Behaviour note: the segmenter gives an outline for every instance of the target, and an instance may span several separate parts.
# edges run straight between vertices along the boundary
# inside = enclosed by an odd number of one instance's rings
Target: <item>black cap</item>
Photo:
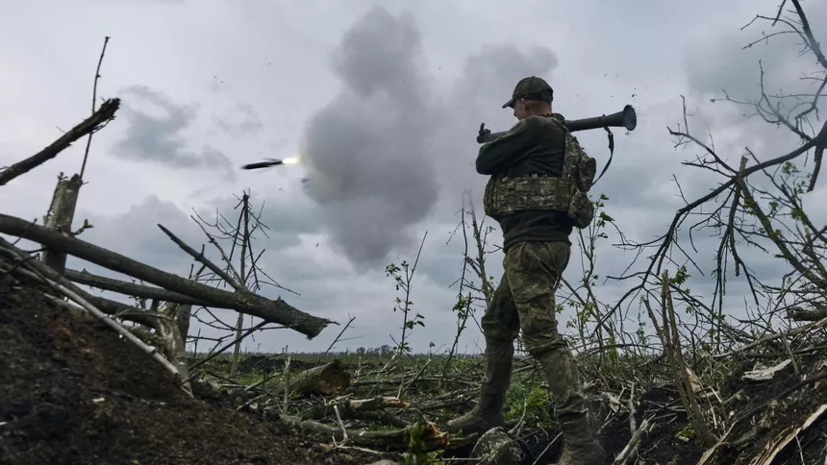
[[[535,76],[531,76],[520,80],[513,91],[512,98],[501,107],[506,108],[512,106],[517,99],[521,99],[538,100],[550,102],[553,100],[553,90],[547,82],[541,78]]]

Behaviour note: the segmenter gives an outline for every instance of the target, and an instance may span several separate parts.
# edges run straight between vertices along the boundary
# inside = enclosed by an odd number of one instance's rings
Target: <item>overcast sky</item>
[[[664,232],[681,202],[671,176],[675,173],[690,200],[714,187],[718,179],[679,165],[701,151],[676,149],[666,129],[681,122],[681,94],[694,114],[690,124],[701,139],[713,133],[716,147],[734,165],[747,145],[763,160],[797,147],[786,131],[743,116],[744,108],[709,101],[726,91],[735,98],[758,98],[758,59],[762,59],[773,89],[802,90],[801,76],[815,68],[812,55],[799,56],[799,45],[792,37],[742,50],[743,46],[773,30],[767,22],[740,29],[757,14],[775,15],[779,0],[581,2],[433,0],[402,1],[136,1],[41,0],[9,3],[0,22],[0,167],[37,152],[89,114],[94,73],[105,36],[110,36],[97,95],[123,99],[116,120],[95,136],[74,227],[87,218],[94,226],[82,238],[165,270],[186,275],[191,260],[155,226],[160,223],[198,248],[206,239],[189,216],[194,211],[235,217],[236,195],[249,188],[271,231],[257,240],[266,273],[298,295],[284,291],[280,295],[301,310],[345,323],[349,315],[357,317],[338,349],[389,344],[398,337],[401,315],[392,311],[396,292],[384,269],[389,262],[413,261],[422,236],[428,232],[413,289],[414,310],[425,316],[425,328],[416,328],[410,342],[419,351],[450,344],[454,330],[453,306],[462,257],[459,238],[447,242],[459,219],[462,191],[469,190],[480,214],[485,177],[475,174],[476,134],[481,122],[494,130],[506,130],[516,121],[502,106],[520,77],[542,75],[555,89],[554,110],[572,119],[620,111],[626,103],[635,106],[640,122],[631,135],[615,129],[615,156],[609,171],[594,189],[610,198],[607,208],[628,237],[642,242]],[[58,174],[79,171],[85,143],[78,143],[50,162],[0,189],[2,212],[37,220],[46,212]],[[274,331],[247,344],[251,350],[325,350],[340,330],[334,325],[312,341],[289,331]],[[600,257],[599,275],[620,275],[634,257],[607,246],[618,239],[611,231]],[[609,155],[603,130],[577,136],[602,169]],[[238,166],[266,158],[284,158],[300,153],[302,164],[245,172]],[[827,44],[827,6],[803,1],[820,40]],[[608,303],[621,296],[627,284],[602,283],[597,293]],[[459,347],[471,352],[484,342],[472,323]],[[711,272],[714,239],[701,244],[701,267]],[[572,280],[581,272],[581,260],[575,255],[565,275]],[[499,278],[501,254],[489,257],[490,271]],[[808,195],[811,204],[827,200],[824,188]],[[773,267],[771,259],[755,253],[761,270]],[[71,267],[101,270],[74,259]],[[499,246],[502,237],[497,230],[491,240]]]

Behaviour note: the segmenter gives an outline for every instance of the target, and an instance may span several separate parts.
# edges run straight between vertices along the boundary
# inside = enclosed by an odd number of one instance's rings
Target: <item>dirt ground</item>
[[[0,440],[0,463],[9,465],[72,464],[151,465],[234,464],[245,465],[364,464],[380,459],[374,454],[350,451],[326,451],[319,440],[297,433],[276,419],[267,419],[191,399],[185,393],[170,388],[171,379],[166,372],[135,347],[100,325],[57,306],[30,289],[14,289],[7,278],[0,276]]]
[[[228,402],[193,399],[173,387],[171,377],[159,365],[110,330],[86,316],[54,304],[35,289],[16,287],[8,277],[0,275],[0,464],[17,465],[61,464],[164,465],[204,464],[273,465],[369,464],[382,458],[399,459],[398,455],[383,456],[355,450],[330,449],[329,438],[310,437],[281,422],[276,415],[238,411]],[[648,464],[671,465],[696,465],[706,447],[694,438],[686,439],[688,423],[675,390],[668,385],[645,392],[636,408],[637,425],[645,418],[653,417],[655,426],[642,440],[638,454]],[[728,439],[752,438],[737,450],[724,450],[713,464],[745,464],[786,427],[797,425],[827,399],[825,383],[815,383],[783,398],[752,419],[735,425]],[[740,381],[741,370],[736,370],[722,389],[716,402],[722,402],[730,412],[742,412],[768,403],[802,381],[793,372],[767,383],[751,384]],[[779,455],[772,464],[824,463],[827,413]],[[533,431],[521,440],[527,464],[554,463],[561,447],[559,440],[547,447],[556,432]],[[630,435],[628,416],[623,414],[604,427],[601,438],[607,453],[607,465],[627,445]],[[802,373],[819,371],[824,356],[818,354],[798,360]],[[248,364],[275,363],[279,361],[251,359]],[[465,457],[471,450],[456,450],[451,455]],[[755,361],[743,360],[744,369],[750,369]],[[763,424],[763,428],[751,432],[756,424]]]

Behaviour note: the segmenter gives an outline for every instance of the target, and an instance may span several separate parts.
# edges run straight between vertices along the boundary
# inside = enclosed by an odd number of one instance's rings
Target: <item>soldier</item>
[[[542,78],[528,77],[517,83],[511,99],[502,106],[511,107],[518,123],[505,134],[481,147],[476,162],[477,173],[491,176],[486,187],[484,199],[485,213],[499,223],[503,233],[504,274],[482,319],[482,327],[485,338],[486,373],[481,386],[479,403],[470,413],[447,423],[451,431],[481,432],[503,424],[502,407],[510,381],[515,339],[521,329],[525,348],[543,367],[552,398],[557,404],[555,416],[563,430],[564,448],[557,465],[602,465],[605,455],[589,424],[582,383],[571,352],[558,332],[556,317],[555,292],[570,258],[571,244],[569,237],[574,227],[587,228],[595,214],[587,193],[594,178],[597,162],[586,154],[564,125],[562,115],[552,113],[553,90]]]

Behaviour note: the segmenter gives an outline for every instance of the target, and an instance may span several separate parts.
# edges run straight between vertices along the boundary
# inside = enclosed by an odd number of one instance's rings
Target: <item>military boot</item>
[[[556,465],[603,465],[605,460],[605,453],[600,443],[594,436],[586,414],[578,414],[574,415],[558,415],[557,418],[563,431],[563,449]]]
[[[502,426],[504,422],[502,409],[510,382],[514,348],[512,343],[500,343],[486,344],[486,373],[481,385],[479,401],[473,410],[466,414],[447,423],[448,431],[455,432],[461,429],[463,434],[482,433],[498,426]]]
[[[567,348],[562,347],[545,352],[537,358],[544,370],[549,387],[550,394],[556,403],[555,416],[562,429],[564,446],[557,465],[603,465],[605,453],[600,443],[595,437],[594,432],[590,425],[582,384],[573,357]]]

